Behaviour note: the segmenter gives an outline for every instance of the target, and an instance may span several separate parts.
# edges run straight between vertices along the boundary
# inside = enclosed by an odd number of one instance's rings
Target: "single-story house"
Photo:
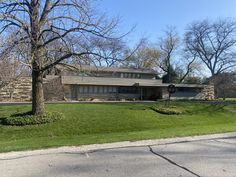
[[[169,96],[168,89],[169,83],[162,83],[162,80],[157,78],[156,72],[152,70],[123,68],[114,68],[96,67],[83,65],[78,68],[72,67],[57,67],[52,74],[52,72],[46,75],[44,85],[45,100],[64,100],[77,101],[100,100],[150,100],[167,99]],[[176,88],[176,92],[170,96],[173,99],[196,99],[207,100],[214,99],[214,88],[212,85],[190,84],[174,84]],[[17,81],[18,86],[14,86],[14,89],[8,85],[8,92],[5,86],[5,88],[0,89],[0,101],[8,100],[19,101],[24,101],[29,100],[30,89],[29,91],[30,78],[24,78],[25,82]],[[23,92],[24,84],[27,88],[27,92]],[[23,86],[19,83],[24,83]]]

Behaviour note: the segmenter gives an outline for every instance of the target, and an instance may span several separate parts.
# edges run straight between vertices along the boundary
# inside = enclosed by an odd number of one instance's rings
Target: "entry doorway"
[[[157,99],[161,99],[162,97],[162,93],[161,95],[162,91],[161,93],[161,88],[155,87],[143,87],[143,89],[142,87],[140,91],[141,99],[142,100],[149,100],[156,101]]]

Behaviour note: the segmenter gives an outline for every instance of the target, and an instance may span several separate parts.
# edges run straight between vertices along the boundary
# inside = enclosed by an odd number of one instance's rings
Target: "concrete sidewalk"
[[[27,177],[31,176],[42,177],[48,176],[53,177],[108,177],[113,176],[118,177],[122,176],[127,177],[176,177],[174,176],[182,177],[202,176],[211,177],[232,177],[236,176],[236,133],[221,134],[169,139],[140,141],[134,142],[123,142],[107,144],[82,146],[78,147],[65,147],[33,151],[15,152],[4,153],[0,154],[0,167],[1,177]]]

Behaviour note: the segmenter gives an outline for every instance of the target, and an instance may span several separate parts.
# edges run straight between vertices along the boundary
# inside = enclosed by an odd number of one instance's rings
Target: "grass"
[[[236,98],[228,98],[222,99],[224,98],[220,98],[216,100],[225,101],[236,101]]]
[[[129,103],[109,104],[69,104],[47,105],[47,111],[59,111],[66,115],[64,119],[53,123],[42,125],[34,125],[21,127],[0,125],[0,152],[24,150],[63,146],[90,144],[112,142],[129,140],[133,141],[137,140],[188,136],[236,131],[236,104],[226,105],[220,105],[186,102],[176,102],[175,106],[185,112],[179,115],[166,115],[160,114],[150,109],[153,106],[163,106],[163,103],[154,104],[133,104]],[[30,111],[30,106],[0,106],[0,118],[15,113]]]

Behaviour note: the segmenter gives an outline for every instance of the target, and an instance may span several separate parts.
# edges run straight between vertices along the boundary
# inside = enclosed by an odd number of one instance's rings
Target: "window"
[[[89,93],[92,94],[96,94],[111,93],[116,93],[118,89],[116,88],[118,87],[110,86],[78,86],[77,89],[78,93],[85,94]]]
[[[109,86],[109,93],[112,93],[113,91],[113,87],[111,86]]]
[[[93,89],[94,93],[98,93],[98,86],[94,86],[94,91]]]
[[[79,93],[83,93],[83,86],[79,86],[79,87],[78,91],[79,89]]]
[[[83,92],[84,93],[88,93],[88,86],[82,86],[84,87]]]
[[[89,93],[93,93],[93,90],[94,86],[89,86]]]
[[[98,88],[99,92],[97,93],[103,93],[103,86],[99,86]]]
[[[116,93],[117,91],[117,87],[112,87],[113,89],[113,93]]]
[[[118,89],[119,93],[128,94],[137,94],[138,92],[138,88],[136,87],[119,87],[119,91]]]
[[[109,87],[105,86],[104,86],[103,90],[104,88],[103,92],[106,93],[108,92],[108,88]]]

